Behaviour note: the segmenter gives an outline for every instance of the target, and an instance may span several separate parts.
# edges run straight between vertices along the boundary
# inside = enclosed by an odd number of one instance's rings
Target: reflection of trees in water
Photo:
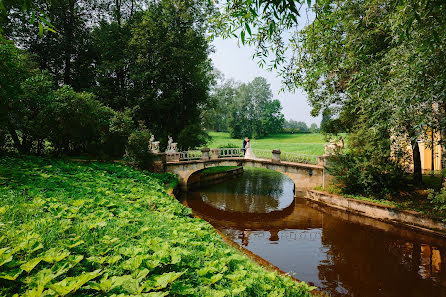
[[[322,242],[327,248],[327,259],[318,266],[320,279],[322,283],[323,290],[334,296],[346,296],[338,292],[341,286],[348,291],[348,296],[446,296],[446,285],[445,248],[440,249],[415,242],[410,242],[392,233],[388,233],[355,224],[341,221],[325,216],[323,230]]]
[[[281,198],[285,197],[284,189],[292,189],[293,182],[287,177],[277,172],[270,170],[246,168],[243,176],[236,179],[201,190],[203,200],[217,208],[230,211],[255,212],[269,212],[278,209]],[[288,183],[292,186],[287,186]]]

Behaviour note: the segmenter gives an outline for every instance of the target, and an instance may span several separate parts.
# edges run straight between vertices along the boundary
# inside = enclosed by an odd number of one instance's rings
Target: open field
[[[265,149],[270,150],[275,149],[279,149],[284,152],[294,152],[313,155],[322,155],[324,152],[324,145],[326,142],[323,135],[318,133],[306,133],[304,134],[279,134],[259,139],[251,139],[252,147],[258,149]],[[211,148],[216,148],[221,146],[225,146],[229,144],[234,144],[234,147],[242,147],[242,139],[234,139],[230,137],[229,133],[221,132],[210,132],[212,139],[208,145]]]
[[[191,215],[191,211],[166,192],[165,184],[174,184],[174,176],[169,174],[153,174],[137,171],[123,165],[95,162],[77,162],[46,158],[5,156],[0,158],[0,296],[144,296],[148,297],[165,296],[309,296],[309,287],[273,272],[269,272],[223,241],[210,224]]]

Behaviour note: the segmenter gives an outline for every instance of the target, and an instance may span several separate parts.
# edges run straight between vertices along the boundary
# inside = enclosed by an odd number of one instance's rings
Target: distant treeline
[[[320,132],[320,130],[317,124],[313,123],[312,123],[309,128],[306,123],[302,121],[289,120],[285,120],[283,127],[283,133],[315,133]]]
[[[256,77],[254,80],[246,84],[232,81],[220,79],[220,83],[214,89],[212,93],[213,107],[205,115],[206,128],[219,132],[229,132],[232,138],[250,137],[259,138],[269,135],[282,132],[283,127],[285,120],[281,111],[282,107],[279,100],[273,98],[272,92],[270,86],[264,77]]]

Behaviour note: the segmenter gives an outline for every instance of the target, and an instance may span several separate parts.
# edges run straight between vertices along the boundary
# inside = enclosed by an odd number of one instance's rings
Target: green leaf
[[[310,9],[311,6],[311,0],[307,0],[307,4]]]
[[[164,273],[163,275],[155,277],[156,285],[156,289],[160,289],[165,288],[171,283],[181,276],[184,272],[179,273],[175,272],[170,272],[168,273]]]
[[[55,263],[60,261],[70,255],[70,252],[66,250],[62,250],[54,248],[48,250],[42,258],[45,262],[50,263]]]
[[[76,277],[68,277],[61,281],[57,283],[49,285],[48,287],[53,290],[58,294],[64,296],[68,294],[76,291],[89,281],[101,275],[101,271],[100,269],[92,272],[84,273]]]
[[[42,258],[40,257],[38,257],[30,260],[24,264],[23,264],[19,267],[28,273],[36,266],[41,262]]]
[[[30,19],[30,24],[33,25],[35,20],[35,11],[32,11],[31,20]]]
[[[245,31],[243,30],[240,35],[242,44],[245,44]]]
[[[39,37],[42,37],[43,35],[43,27],[42,23],[39,23]]]
[[[12,261],[13,258],[12,253],[3,253],[5,254],[0,254],[0,267],[5,264]]]
[[[168,295],[170,293],[168,292],[152,292],[148,293],[143,293],[142,296],[147,297],[163,297]]]
[[[245,23],[245,25],[246,29],[250,36],[252,36],[250,27],[248,23]]]
[[[8,280],[16,280],[17,278],[23,271],[21,268],[17,268],[17,269],[12,270],[0,273],[0,278]]]

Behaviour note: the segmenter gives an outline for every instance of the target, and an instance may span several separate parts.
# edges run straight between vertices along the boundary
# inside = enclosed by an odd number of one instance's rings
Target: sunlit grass
[[[258,149],[266,149],[268,150],[279,149],[283,152],[293,152],[314,155],[322,155],[324,152],[324,146],[327,142],[322,134],[316,133],[304,133],[300,134],[279,134],[259,139],[251,139],[252,147]],[[234,147],[242,147],[243,139],[234,139],[230,137],[229,133],[221,132],[209,132],[212,139],[207,147],[214,148],[225,146],[228,144],[234,144]]]

